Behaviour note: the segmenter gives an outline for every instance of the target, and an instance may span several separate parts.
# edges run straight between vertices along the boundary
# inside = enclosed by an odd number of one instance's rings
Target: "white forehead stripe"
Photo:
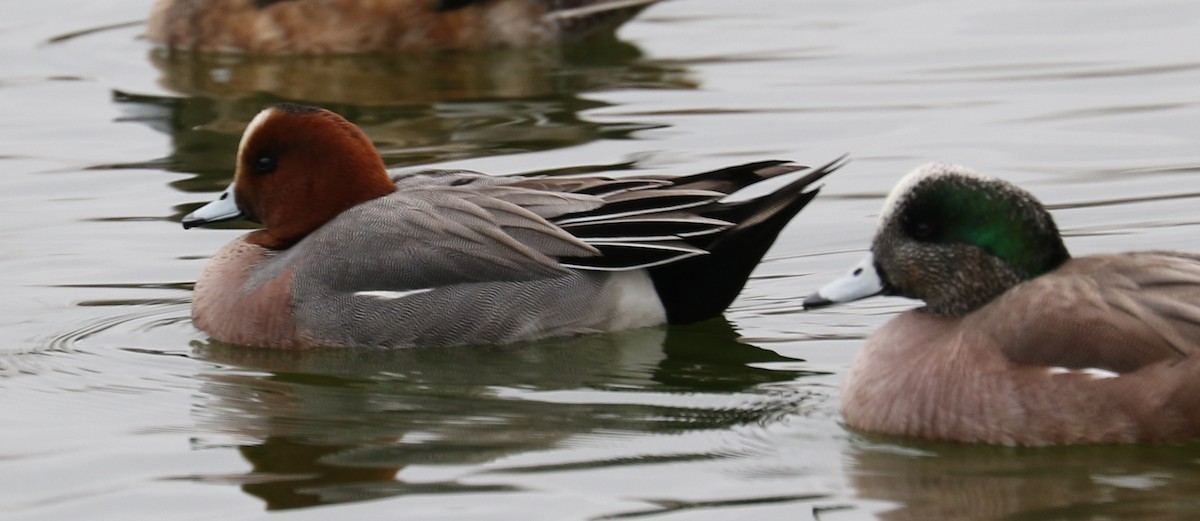
[[[237,156],[238,164],[242,164],[244,150],[247,142],[250,136],[258,131],[261,126],[270,116],[273,112],[274,108],[268,108],[261,111],[250,121],[242,135],[238,148]]]
[[[886,198],[877,223],[877,231],[883,227],[886,222],[890,220],[903,198],[918,184],[926,179],[949,175],[958,175],[986,179],[986,177],[966,167],[949,163],[940,162],[936,163],[930,163],[920,166],[904,176],[895,186]]]

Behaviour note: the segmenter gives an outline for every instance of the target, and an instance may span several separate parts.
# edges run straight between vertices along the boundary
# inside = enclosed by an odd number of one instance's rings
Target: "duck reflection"
[[[870,434],[871,442],[849,450],[848,474],[859,497],[895,503],[896,508],[878,515],[880,519],[895,521],[949,519],[966,521],[1005,519],[1194,519],[1198,503],[1178,499],[1193,496],[1200,485],[1200,443],[1177,446],[1102,445],[1041,448],[1014,448],[887,439]]]
[[[682,69],[645,62],[637,46],[611,39],[582,44],[528,49],[510,49],[316,57],[297,56],[221,55],[150,52],[150,60],[161,73],[159,82],[164,88],[187,96],[217,99],[235,99],[265,94],[273,97],[318,104],[381,106],[461,100],[535,98],[632,87],[663,88],[692,88]]]
[[[246,493],[264,499],[268,509],[285,509],[414,493],[426,494],[505,490],[511,486],[486,483],[487,464],[512,455],[553,449],[572,437],[602,432],[665,433],[757,423],[773,412],[756,406],[732,406],[718,395],[709,409],[694,403],[675,405],[672,395],[747,392],[761,383],[793,380],[798,373],[753,367],[749,364],[795,360],[739,342],[728,321],[715,320],[689,326],[645,329],[526,344],[437,349],[280,351],[211,344],[197,346],[198,357],[229,367],[206,374],[196,414],[202,425],[232,437],[253,470],[238,479]]]
[[[161,73],[159,84],[180,97],[117,92],[116,99],[125,120],[143,123],[173,136],[175,150],[165,161],[168,170],[201,174],[197,179],[180,182],[177,187],[186,191],[212,191],[228,182],[239,138],[249,120],[266,105],[284,101],[320,105],[335,110],[363,128],[377,145],[389,166],[404,166],[464,158],[555,149],[603,139],[619,139],[656,124],[641,122],[595,122],[580,118],[580,112],[605,105],[583,97],[583,93],[626,88],[690,89],[695,87],[684,68],[645,61],[636,47],[613,39],[546,48],[315,57],[288,56],[217,55],[151,52],[150,59]]]

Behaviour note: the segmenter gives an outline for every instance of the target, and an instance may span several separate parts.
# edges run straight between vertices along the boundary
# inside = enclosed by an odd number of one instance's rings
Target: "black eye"
[[[910,231],[913,237],[922,240],[930,239],[933,236],[934,232],[933,226],[929,223],[924,221],[919,221],[912,224]]]
[[[274,172],[277,168],[277,161],[274,156],[266,154],[261,154],[254,159],[254,167],[256,172],[262,174],[268,174]]]

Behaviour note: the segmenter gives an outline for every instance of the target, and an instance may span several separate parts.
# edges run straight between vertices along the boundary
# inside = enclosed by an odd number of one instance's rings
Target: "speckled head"
[[[1032,195],[1008,182],[983,176],[959,165],[936,163],[922,166],[901,179],[885,201],[878,223],[870,254],[844,277],[828,284],[805,299],[805,307],[817,307],[855,300],[883,293],[919,299],[926,303],[924,310],[933,314],[960,316],[980,307],[1015,285],[1054,269],[1070,258],[1052,217]]]
[[[889,293],[923,300],[927,305],[926,310],[935,314],[961,315],[981,306],[1021,281],[1032,279],[1057,267],[1069,257],[1052,217],[1032,195],[1008,182],[984,176],[958,165],[936,163],[920,167],[901,180],[885,202],[872,246],[875,263]]]

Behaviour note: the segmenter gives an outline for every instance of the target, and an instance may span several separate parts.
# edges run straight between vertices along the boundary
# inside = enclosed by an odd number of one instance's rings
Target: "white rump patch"
[[[606,283],[611,289],[612,301],[599,304],[610,309],[606,320],[597,324],[596,328],[605,331],[613,331],[637,328],[662,324],[666,322],[666,311],[647,271],[640,270],[614,272]]]
[[[378,290],[360,291],[353,294],[355,296],[363,296],[376,298],[382,300],[395,300],[428,292],[433,290],[433,288],[400,291]]]
[[[1051,367],[1047,370],[1051,375],[1068,374],[1075,374],[1088,376],[1095,380],[1117,378],[1121,374],[1111,371],[1098,368],[1093,368],[1071,369],[1063,367]]]

